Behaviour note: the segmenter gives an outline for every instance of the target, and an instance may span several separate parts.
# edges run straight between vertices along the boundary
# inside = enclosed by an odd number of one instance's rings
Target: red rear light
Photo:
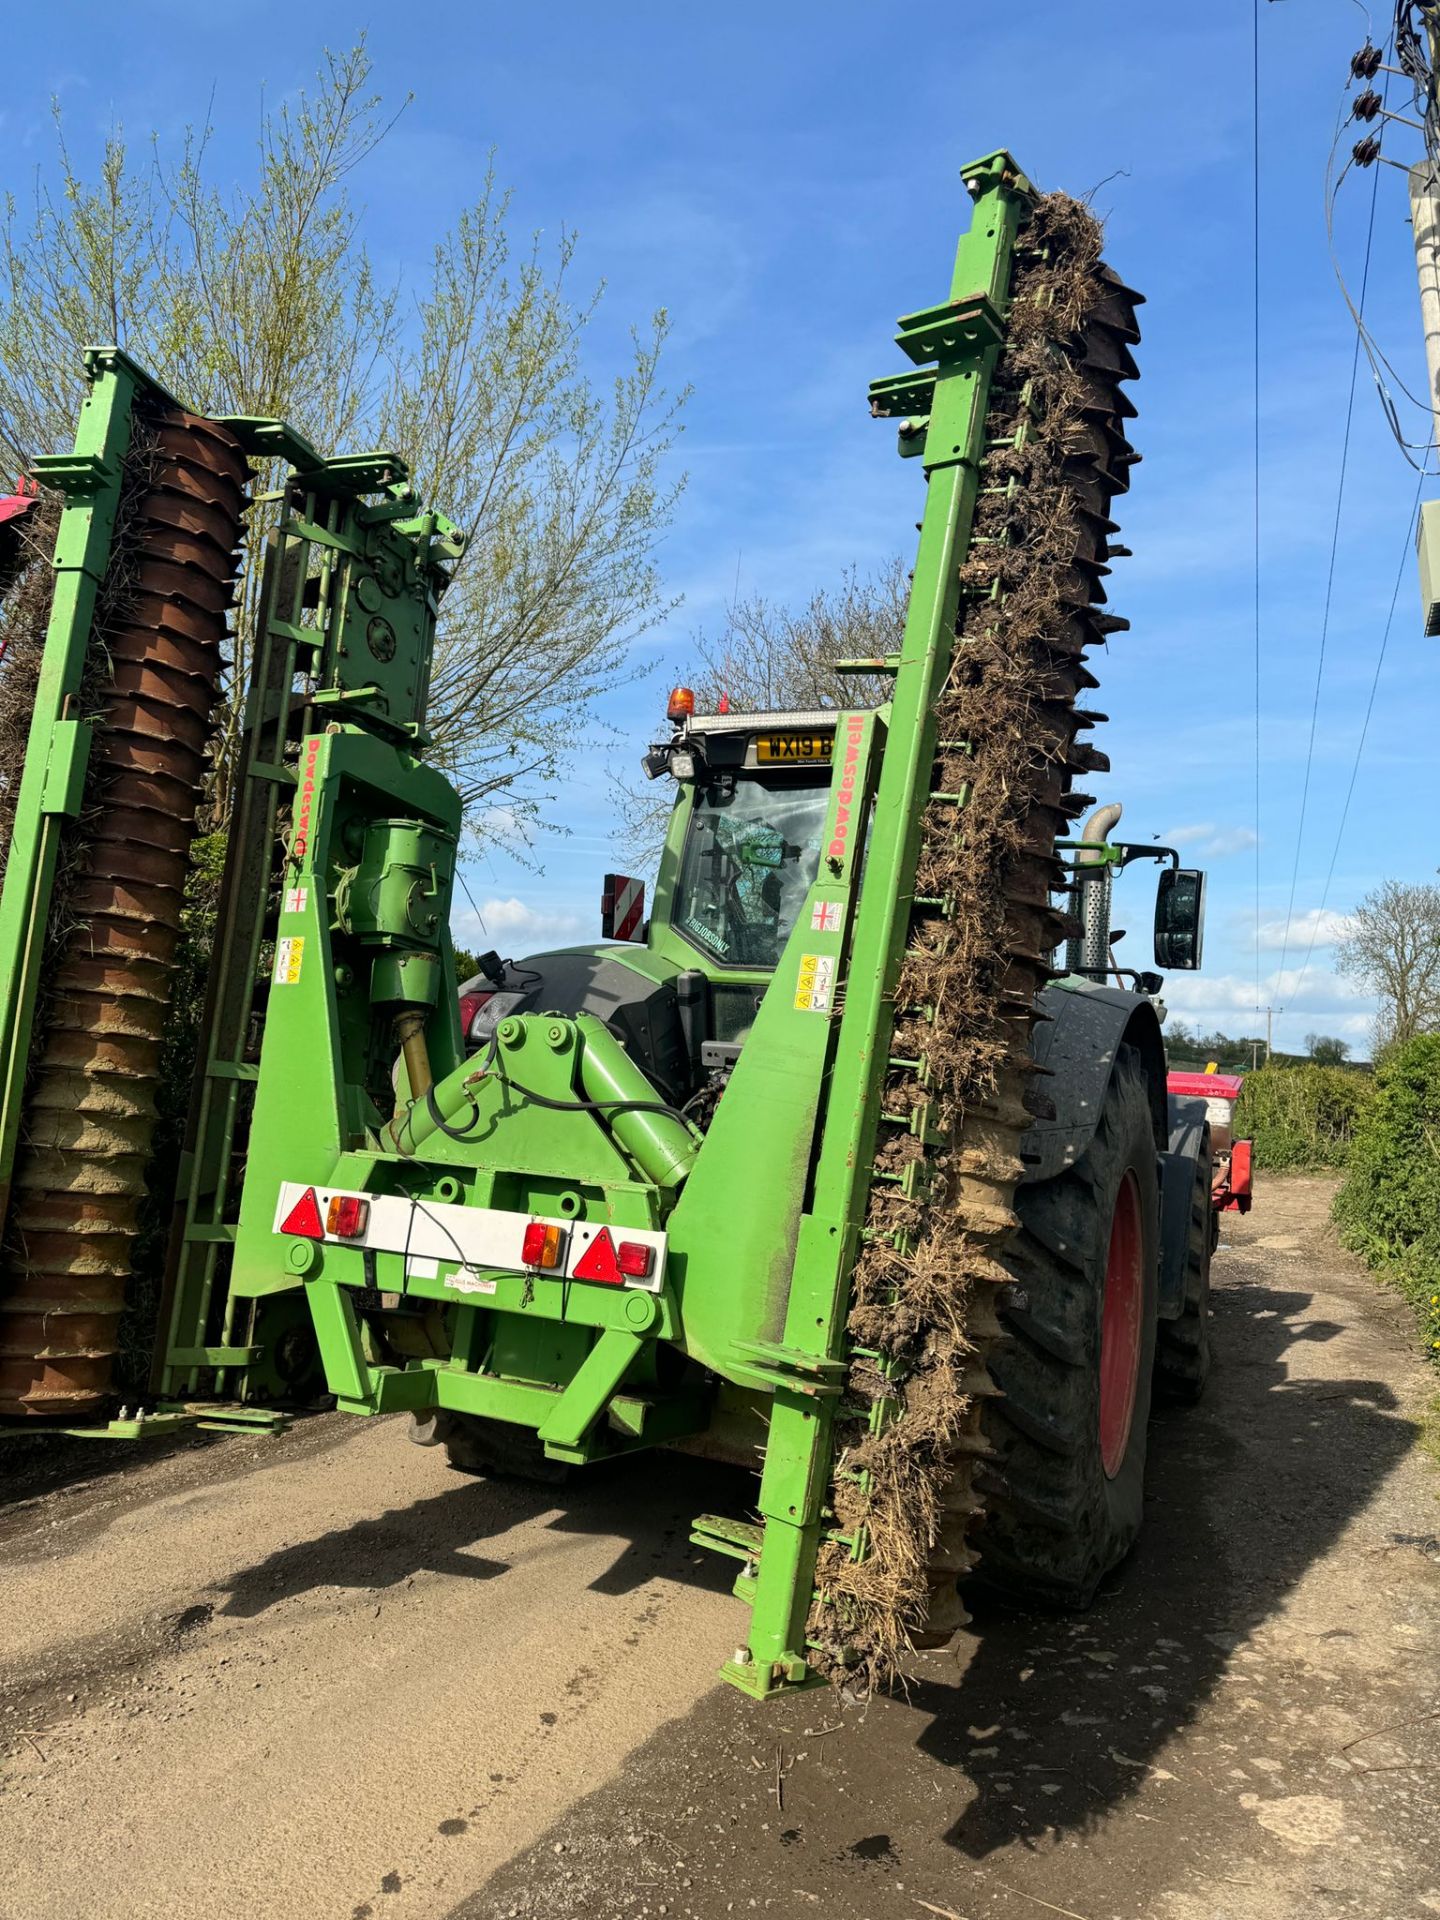
[[[368,1223],[370,1207],[367,1200],[358,1196],[338,1194],[329,1199],[326,1217],[326,1231],[337,1238],[353,1239],[363,1234]]]
[[[617,1244],[616,1255],[620,1272],[630,1278],[648,1278],[652,1272],[654,1264],[654,1249],[649,1244],[622,1240]]]
[[[563,1257],[565,1238],[564,1230],[556,1226],[533,1220],[525,1228],[522,1243],[522,1265],[543,1270],[552,1269],[559,1265]]]
[[[473,1038],[473,1029],[476,1018],[493,995],[492,991],[483,991],[464,993],[459,996],[459,1012],[462,1035],[466,1038]]]

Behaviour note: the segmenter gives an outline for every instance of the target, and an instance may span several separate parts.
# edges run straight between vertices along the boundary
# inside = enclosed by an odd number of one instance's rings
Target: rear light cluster
[[[532,1218],[521,1228],[519,1265],[526,1271],[565,1277],[572,1237],[577,1235],[581,1244],[568,1272],[569,1279],[614,1287],[652,1281],[657,1269],[657,1248],[650,1242],[616,1237],[609,1226],[572,1228]],[[361,1194],[338,1192],[325,1197],[313,1186],[302,1189],[276,1224],[276,1231],[307,1239],[351,1241],[366,1239],[372,1221],[372,1200]],[[506,1268],[512,1266],[514,1241],[496,1245],[484,1263]],[[383,1201],[378,1252],[402,1250],[385,1237]],[[508,1223],[517,1216],[504,1213],[489,1217]],[[376,1241],[367,1240],[366,1245],[375,1250]]]
[[[362,1196],[350,1194],[336,1194],[329,1199],[322,1219],[317,1189],[309,1186],[301,1195],[279,1226],[278,1231],[313,1240],[321,1240],[327,1235],[342,1239],[357,1239],[365,1233],[370,1218],[370,1202]]]
[[[473,1029],[475,1021],[483,1009],[493,996],[493,990],[485,990],[465,993],[459,996],[459,1011],[462,1036],[468,1039],[474,1037]]]
[[[571,1278],[606,1285],[623,1285],[627,1279],[647,1280],[654,1271],[655,1253],[651,1244],[629,1240],[615,1241],[608,1229],[602,1228],[589,1243],[576,1261]],[[525,1229],[522,1242],[522,1263],[528,1270],[547,1271],[563,1266],[569,1237],[565,1229],[533,1220]]]
[[[522,1244],[522,1262],[526,1267],[541,1270],[551,1270],[562,1263],[568,1236],[563,1228],[535,1221],[525,1227]]]
[[[356,1195],[337,1194],[331,1198],[327,1206],[326,1221],[326,1233],[342,1239],[353,1239],[362,1235],[368,1223],[370,1210],[369,1201]]]

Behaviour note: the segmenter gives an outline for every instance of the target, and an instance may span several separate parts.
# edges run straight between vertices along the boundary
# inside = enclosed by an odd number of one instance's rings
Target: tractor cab
[[[687,716],[670,744],[652,750],[645,763],[654,778],[668,773],[677,781],[677,802],[667,847],[677,855],[668,875],[662,871],[663,920],[673,935],[717,970],[772,972],[819,870],[822,837],[829,797],[836,716],[833,711],[814,710],[795,713]]]
[[[498,1020],[514,1012],[592,1013],[603,1019],[666,1097],[683,1102],[695,1097],[733,1065],[820,869],[839,715],[834,709],[697,715],[692,694],[682,687],[670,697],[671,735],[648,750],[642,765],[651,779],[673,779],[675,790],[653,901],[647,915],[642,881],[607,874],[602,899],[602,943],[574,946],[507,962],[486,954],[484,972],[461,987],[462,1023],[470,1048],[488,1045]]]

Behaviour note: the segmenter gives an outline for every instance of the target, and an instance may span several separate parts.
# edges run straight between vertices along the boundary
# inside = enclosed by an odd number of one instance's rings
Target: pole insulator
[[[1350,70],[1352,78],[1368,80],[1372,79],[1379,70],[1382,60],[1382,51],[1367,40],[1364,46],[1351,57]]]

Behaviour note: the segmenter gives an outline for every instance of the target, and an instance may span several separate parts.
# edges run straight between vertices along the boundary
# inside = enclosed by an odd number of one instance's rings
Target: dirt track
[[[674,1458],[562,1495],[465,1481],[407,1442],[401,1422],[314,1421],[280,1440],[195,1442],[97,1475],[89,1453],[22,1471],[20,1495],[0,1509],[1,1916],[5,1920],[463,1920],[822,1913],[830,1920],[937,1914],[1028,1920],[1059,1911],[1091,1920],[1404,1920],[1440,1912],[1435,1813],[1440,1715],[1440,1474],[1420,1441],[1436,1381],[1415,1355],[1409,1320],[1328,1240],[1324,1183],[1272,1180],[1216,1265],[1217,1372],[1206,1407],[1153,1428],[1150,1517],[1144,1546],[1085,1619],[979,1619],[957,1667],[925,1666],[910,1697],[850,1710],[822,1691],[763,1710],[711,1682],[740,1625],[725,1571],[685,1545],[693,1513],[744,1504],[744,1481]]]

